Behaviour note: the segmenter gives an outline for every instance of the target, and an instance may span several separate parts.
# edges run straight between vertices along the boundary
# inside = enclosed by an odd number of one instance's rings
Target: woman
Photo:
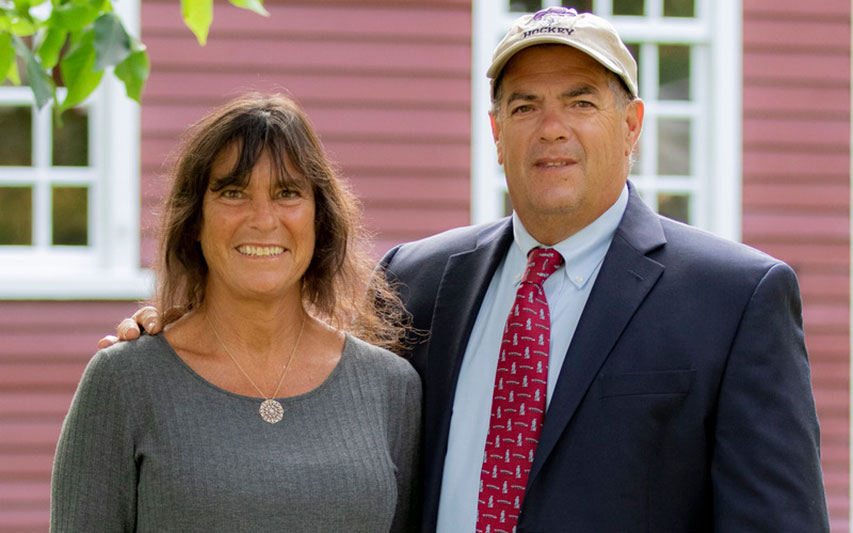
[[[85,372],[65,422],[56,453],[52,484],[52,531],[252,531],[373,532],[413,530],[420,417],[420,378],[403,358],[354,337],[391,348],[404,337],[399,302],[384,282],[371,283],[371,293],[364,297],[373,262],[358,248],[361,233],[356,202],[338,179],[304,113],[287,97],[251,94],[220,107],[191,128],[177,158],[161,228],[156,307],[165,311],[166,332],[97,352]]]

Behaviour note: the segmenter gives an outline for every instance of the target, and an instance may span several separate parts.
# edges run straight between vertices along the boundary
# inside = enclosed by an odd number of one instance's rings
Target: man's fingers
[[[118,338],[113,335],[109,335],[100,339],[97,344],[98,349],[104,349],[109,347],[118,342]]]
[[[131,318],[148,333],[153,334],[160,333],[162,326],[159,313],[155,307],[147,306],[138,310]]]
[[[118,339],[124,341],[136,339],[140,336],[140,330],[135,320],[128,318],[120,322],[117,328]]]

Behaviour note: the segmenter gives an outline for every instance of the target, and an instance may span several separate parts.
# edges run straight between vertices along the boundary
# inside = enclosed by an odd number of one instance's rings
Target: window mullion
[[[612,0],[597,0],[594,4],[596,14],[605,18],[611,17],[612,13]]]
[[[33,244],[35,249],[41,252],[48,252],[52,244],[51,239],[52,215],[52,197],[50,173],[51,157],[51,145],[52,107],[48,105],[39,110],[34,107],[33,150],[33,163],[35,180],[33,195]]]
[[[709,156],[711,143],[709,137],[708,117],[711,113],[708,90],[709,85],[708,74],[709,67],[707,46],[693,46],[691,53],[691,63],[693,67],[690,82],[690,93],[693,99],[695,112],[692,118],[691,136],[694,141],[691,145],[690,158],[692,164],[691,172],[696,178],[697,190],[693,196],[691,204],[695,214],[694,224],[707,228],[711,227],[712,221],[709,215],[713,195],[709,189],[709,171],[711,167]]]
[[[32,208],[33,222],[33,248],[40,252],[49,252],[51,245],[51,236],[52,212],[50,208],[51,204],[51,190],[50,183],[42,171],[36,171],[37,178],[33,190],[33,204]]]
[[[667,20],[638,17],[620,16],[622,17],[613,17],[613,24],[626,42],[649,42],[681,44],[707,43],[710,39],[710,28],[705,21],[690,19],[679,19]]]
[[[656,119],[659,113],[656,108],[658,89],[658,56],[657,45],[650,43],[641,44],[641,50],[640,95],[649,101],[640,141],[642,153],[641,158],[641,173],[643,178],[638,186],[644,191],[646,200],[653,209],[657,209],[657,188],[656,184],[658,149],[658,125]]]
[[[663,0],[646,0],[647,14],[648,18],[652,20],[657,21],[663,18]]]

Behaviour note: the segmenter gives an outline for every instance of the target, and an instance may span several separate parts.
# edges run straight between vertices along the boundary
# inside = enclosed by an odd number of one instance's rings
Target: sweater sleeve
[[[420,494],[421,424],[421,405],[422,389],[419,375],[406,363],[406,378],[401,388],[400,403],[392,406],[391,444],[390,448],[393,462],[396,467],[397,489],[398,495],[394,519],[391,532],[402,532],[417,531],[420,520]]]
[[[135,529],[137,472],[131,436],[129,414],[124,396],[119,366],[115,360],[116,348],[96,353],[86,368],[63,425],[55,454],[51,484],[51,506],[50,531],[57,532],[100,531],[131,531]]]

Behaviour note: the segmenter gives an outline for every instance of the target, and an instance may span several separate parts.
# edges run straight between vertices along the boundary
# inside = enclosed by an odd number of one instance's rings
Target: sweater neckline
[[[202,376],[181,358],[162,334],[158,334],[151,337],[162,343],[170,357],[194,379],[201,382],[205,386],[219,393],[242,400],[256,402],[265,400],[266,398],[257,397],[239,394],[222,388],[214,384]],[[344,345],[340,359],[330,373],[318,386],[311,390],[297,395],[273,398],[283,404],[296,402],[307,399],[321,393],[325,389],[336,379],[349,355],[353,341],[351,335],[346,333]]]

